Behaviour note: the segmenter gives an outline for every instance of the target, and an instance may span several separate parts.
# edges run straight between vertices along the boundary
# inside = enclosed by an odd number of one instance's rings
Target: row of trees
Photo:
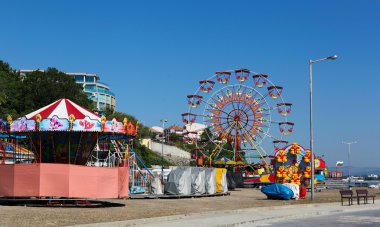
[[[93,104],[87,97],[82,88],[79,84],[76,84],[73,78],[54,68],[49,68],[44,71],[35,71],[30,73],[26,76],[21,74],[16,70],[11,68],[9,64],[0,60],[0,117],[3,118],[10,114],[13,118],[19,117],[42,107],[62,98],[67,98],[72,100],[82,106],[86,108],[92,109]]]
[[[8,63],[0,60],[0,118],[5,119],[9,114],[14,119],[25,115],[62,98],[67,98],[88,109],[94,109],[95,105],[86,95],[81,85],[77,84],[73,78],[60,71],[55,68],[49,68],[43,71],[36,70],[25,75],[21,74],[18,70],[13,69]],[[138,136],[133,142],[136,153],[143,159],[148,166],[152,164],[157,164],[160,159],[156,154],[139,143],[139,138],[146,138],[151,136],[150,128],[140,125],[138,131]],[[115,118],[121,122],[125,117],[132,121],[135,125],[138,120],[135,117],[128,114],[111,110],[106,110],[104,113],[107,119]]]

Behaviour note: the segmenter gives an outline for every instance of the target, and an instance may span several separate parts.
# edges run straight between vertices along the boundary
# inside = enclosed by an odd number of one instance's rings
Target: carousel
[[[133,139],[137,132],[137,125],[125,118],[122,123],[115,119],[107,120],[105,116],[100,116],[67,99],[62,99],[15,120],[10,116],[5,120],[0,120],[0,196],[7,197],[57,197],[80,198],[120,198],[128,196],[129,172],[129,165],[128,161],[129,153],[122,144],[126,144]]]

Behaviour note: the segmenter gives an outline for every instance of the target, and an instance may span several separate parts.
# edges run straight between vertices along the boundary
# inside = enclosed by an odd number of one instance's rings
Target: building
[[[371,174],[367,176],[368,179],[373,180],[377,180],[378,179],[378,175],[376,174]]]
[[[115,110],[116,108],[116,97],[114,93],[110,91],[110,86],[104,83],[100,82],[100,78],[97,74],[87,73],[74,73],[66,72],[66,74],[74,78],[76,83],[81,85],[84,91],[88,96],[89,99],[93,101],[96,105],[95,111],[102,112],[106,109],[110,109]],[[36,70],[19,70],[21,75],[26,75]],[[43,71],[42,69],[38,71]]]
[[[203,133],[207,127],[206,125],[198,123],[194,123],[190,124],[186,124],[185,127],[185,131],[189,132],[188,137],[193,139],[195,138],[199,139],[200,137]]]
[[[173,125],[169,127],[168,128],[169,132],[172,133],[178,134],[182,135],[184,131],[185,130],[181,127],[177,125]]]
[[[114,93],[110,91],[110,87],[106,84],[99,81],[100,79],[97,74],[81,73],[65,73],[68,75],[72,76],[78,84],[82,85],[84,92],[88,95],[89,99],[90,99],[96,103],[96,109],[101,112],[106,109],[110,109],[115,110],[116,106],[116,98]]]
[[[331,178],[335,178],[342,179],[343,177],[343,171],[341,170],[329,170],[328,173],[328,177]]]

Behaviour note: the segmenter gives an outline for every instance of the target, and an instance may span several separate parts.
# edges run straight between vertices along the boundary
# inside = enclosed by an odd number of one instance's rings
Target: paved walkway
[[[237,210],[219,211],[199,213],[184,215],[178,215],[153,218],[131,220],[114,222],[92,224],[79,226],[94,226],[98,227],[109,226],[141,226],[148,227],[153,226],[172,227],[182,226],[180,227],[195,226],[246,226],[265,225],[266,222],[270,222],[274,220],[288,220],[294,218],[311,217],[327,215],[342,212],[349,212],[371,210],[380,210],[380,201],[375,201],[375,204],[343,206],[339,203],[313,204],[293,205],[253,208]]]

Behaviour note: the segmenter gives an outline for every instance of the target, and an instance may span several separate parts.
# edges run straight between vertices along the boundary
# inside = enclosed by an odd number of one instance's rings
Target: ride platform
[[[13,206],[17,206],[40,207],[80,207],[91,208],[114,207],[118,207],[125,206],[125,204],[99,200],[90,199],[86,198],[71,198],[73,199],[67,198],[48,198],[26,197],[0,197],[0,205]]]
[[[207,194],[197,195],[159,195],[141,194],[133,194],[129,195],[129,199],[176,199],[195,198],[210,197],[225,196],[229,196],[230,194],[230,192],[226,192],[224,193]]]

